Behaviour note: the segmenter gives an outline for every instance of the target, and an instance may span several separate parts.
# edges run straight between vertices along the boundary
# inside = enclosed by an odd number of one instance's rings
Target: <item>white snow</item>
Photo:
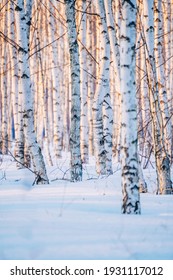
[[[173,196],[158,196],[154,194],[155,188],[155,178],[154,169],[145,170],[145,175],[149,188],[149,193],[145,194],[141,194],[141,201],[142,215],[121,215],[121,197],[120,170],[114,164],[114,174],[108,177],[98,179],[94,170],[94,165],[85,165],[84,178],[83,182],[77,183],[72,183],[66,180],[56,180],[56,178],[61,178],[64,172],[68,167],[68,159],[63,159],[59,161],[59,167],[48,167],[48,174],[50,181],[50,185],[31,186],[34,179],[33,174],[26,169],[16,170],[15,164],[10,157],[3,157],[0,169],[0,260],[30,259],[34,260],[59,259],[77,259],[81,260],[86,259],[124,259],[128,260],[149,259],[173,259]]]

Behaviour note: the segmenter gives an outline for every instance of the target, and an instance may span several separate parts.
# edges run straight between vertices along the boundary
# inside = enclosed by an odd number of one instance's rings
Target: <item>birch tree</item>
[[[110,95],[109,78],[110,56],[110,45],[107,28],[105,9],[103,0],[96,0],[96,10],[99,15],[98,22],[98,26],[100,38],[100,54],[99,69],[98,73],[99,75],[96,87],[96,90],[93,103],[93,131],[95,151],[96,163],[96,170],[98,174],[112,174],[112,128],[113,118],[111,102]]]
[[[171,113],[172,101],[172,92],[170,87],[171,81],[171,76],[170,78],[171,70],[171,51],[172,47],[171,43],[171,38],[172,34],[171,29],[171,17],[172,13],[171,8],[171,0],[166,0],[168,1],[162,1],[162,8],[163,14],[162,12],[163,17],[164,33],[164,39],[163,37],[164,43],[164,55],[165,61],[166,63],[164,64],[165,74],[165,79],[167,95],[169,110],[170,114]]]
[[[89,158],[88,157],[88,124],[87,113],[88,109],[87,96],[87,83],[86,62],[86,49],[85,51],[86,45],[86,1],[82,0],[78,0],[77,3],[77,7],[80,12],[79,11],[78,22],[78,33],[79,49],[80,69],[80,77],[81,97],[81,122],[80,126],[81,150],[81,154],[82,162],[87,163],[88,163]]]
[[[17,36],[17,42],[20,47],[18,49],[18,57],[19,61],[18,65],[19,69],[19,90],[22,97],[23,105],[23,117],[24,127],[25,139],[28,147],[31,153],[34,169],[36,175],[35,182],[37,184],[47,184],[48,182],[45,165],[42,153],[40,148],[37,142],[35,133],[34,128],[34,123],[33,108],[31,92],[31,86],[30,71],[28,59],[29,53],[29,39],[27,35],[27,20],[24,7],[24,0],[15,0],[14,2],[16,5],[15,9],[16,23],[16,27],[18,31]],[[31,5],[32,7],[32,2]]]
[[[2,45],[2,51],[1,56],[2,54],[1,60],[2,60],[0,72],[1,72],[1,84],[2,104],[2,126],[1,130],[2,136],[2,153],[4,154],[8,154],[8,139],[9,141],[8,132],[8,113],[9,109],[7,105],[8,103],[8,96],[7,92],[8,88],[7,79],[8,63],[7,48],[7,44],[5,40]],[[8,12],[6,12],[3,18],[2,19],[2,28],[4,36],[7,36],[7,28],[8,16]],[[7,6],[5,10],[7,11],[7,10]]]
[[[11,63],[11,96],[13,115],[14,122],[15,136],[15,146],[14,153],[15,157],[17,160],[16,164],[17,168],[24,168],[24,136],[23,127],[22,108],[21,110],[22,105],[22,101],[18,92],[19,85],[18,82],[19,79],[18,74],[18,61],[17,50],[14,44],[16,41],[15,23],[14,12],[15,4],[10,1],[8,4],[9,15],[8,34],[9,38],[13,44],[10,44],[9,48],[9,52]]]
[[[49,11],[48,15],[49,23],[49,27],[48,29],[50,41],[53,42],[50,47],[52,64],[53,68],[52,69],[52,81],[53,85],[52,86],[53,95],[53,99],[54,125],[54,136],[55,154],[57,158],[61,158],[62,154],[62,127],[61,123],[62,123],[61,101],[60,94],[60,83],[58,75],[57,67],[56,67],[58,63],[58,54],[57,43],[55,40],[55,36],[56,32],[55,27],[56,27],[53,15],[53,7],[51,1],[49,1]]]
[[[76,25],[75,18],[75,0],[65,0],[65,9],[67,22],[68,36],[70,56],[71,83],[71,119],[70,138],[70,142],[71,164],[71,181],[75,182],[76,181],[82,181],[82,165],[80,147],[80,117],[81,113],[80,102],[80,75],[79,54],[79,50],[77,39]]]
[[[114,118],[114,127],[116,140],[115,141],[116,150],[117,158],[119,158],[120,148],[120,134],[121,114],[121,102],[120,81],[120,55],[118,42],[117,35],[115,27],[115,22],[113,17],[112,4],[112,0],[104,0],[105,7],[106,13],[106,17],[108,33],[110,41],[110,44],[112,55],[113,64],[115,76],[115,90],[116,92],[114,97],[116,100],[115,99]],[[117,8],[119,9],[118,5]],[[117,29],[119,28],[118,26]]]
[[[141,211],[140,206],[139,185],[138,170],[137,145],[137,106],[136,97],[135,74],[135,53],[136,31],[136,0],[130,1],[122,1],[122,18],[120,40],[120,59],[121,63],[120,72],[121,82],[122,104],[122,120],[121,124],[122,134],[121,150],[122,186],[123,196],[122,213],[129,214],[140,214]]]
[[[94,155],[93,135],[93,122],[92,109],[94,96],[95,88],[95,78],[94,80],[96,69],[95,60],[96,54],[95,56],[96,50],[96,46],[95,48],[96,42],[96,23],[94,19],[91,16],[87,18],[87,32],[86,43],[88,52],[87,53],[87,71],[89,72],[88,77],[87,84],[87,88],[88,92],[87,93],[88,97],[87,101],[88,105],[88,115],[89,135],[89,153],[90,155]],[[89,4],[92,3],[88,0],[87,5],[89,9],[89,13],[94,13],[94,10],[95,6]]]

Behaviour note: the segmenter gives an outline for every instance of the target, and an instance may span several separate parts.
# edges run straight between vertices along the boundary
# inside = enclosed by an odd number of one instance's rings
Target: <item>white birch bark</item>
[[[120,56],[121,66],[120,70],[121,82],[122,104],[122,121],[121,125],[122,133],[121,161],[122,175],[122,186],[123,196],[122,213],[127,214],[140,214],[141,210],[140,207],[139,184],[138,169],[137,146],[137,104],[136,97],[135,74],[135,54],[136,32],[136,0],[132,0],[130,1],[124,1],[122,4],[122,20],[121,24],[120,47]]]
[[[53,85],[52,83],[53,98],[53,102],[54,122],[54,137],[55,155],[57,159],[62,157],[62,124],[61,126],[62,120],[61,102],[60,93],[60,84],[58,72],[57,68],[58,60],[58,52],[57,43],[55,40],[55,34],[56,32],[55,27],[56,27],[54,19],[53,14],[54,13],[52,4],[49,0],[48,5],[49,3],[49,11],[48,15],[49,21],[49,26],[48,31],[50,42],[55,42],[50,45],[51,51],[52,73],[52,79]]]
[[[82,162],[87,164],[89,159],[88,154],[88,122],[87,113],[88,109],[87,94],[87,85],[88,85],[86,69],[86,49],[85,51],[86,45],[86,1],[84,0],[78,0],[77,3],[77,7],[80,12],[78,18],[78,30],[79,50],[80,70],[80,76],[81,104],[81,121],[80,126],[81,150],[81,154]],[[83,11],[84,13],[81,12]]]
[[[70,95],[70,91],[69,86],[68,86],[64,86],[65,98],[64,110],[63,127],[64,137],[63,135],[64,143],[64,147],[68,152],[70,149],[69,145],[70,139],[70,99],[71,99]],[[67,52],[65,51],[64,52],[64,58],[65,62],[64,71],[64,81],[68,81],[67,82],[68,85],[70,84],[69,69],[69,56]],[[68,40],[64,40],[65,50],[66,50],[69,49],[68,42]]]
[[[66,49],[65,45],[68,40],[65,36],[66,28],[64,27],[65,23],[64,7],[61,7],[65,5],[60,5],[56,8],[58,8],[59,13],[63,14],[64,23],[59,25],[58,31],[59,37],[61,37],[57,44],[58,48],[58,65],[59,85],[59,91],[61,103],[60,105],[61,107],[61,112],[62,116],[61,119],[62,121],[58,123],[61,127],[62,148],[63,149],[65,148],[68,152],[69,150],[69,133],[68,126],[64,128],[64,123],[66,114],[70,112],[66,111],[65,105],[68,100],[67,91],[68,93],[68,88],[66,85],[68,84],[68,80],[66,80],[66,71],[67,67],[65,68],[66,63],[65,58],[66,53],[68,49],[68,46]]]
[[[96,172],[100,175],[105,175],[106,173],[106,165],[105,150],[104,146],[103,129],[103,116],[102,111],[104,96],[104,94],[102,82],[102,76],[105,72],[104,71],[105,67],[104,60],[102,64],[101,53],[101,37],[100,39],[101,34],[100,27],[102,24],[100,15],[96,19],[96,33],[95,46],[96,44],[95,55],[97,64],[96,67],[96,79],[94,96],[92,106],[92,115],[93,137],[93,142],[94,154],[96,161]],[[100,14],[99,13],[99,5],[98,0],[95,5],[96,5],[96,13]],[[105,44],[103,48],[104,50],[105,48]]]
[[[111,101],[110,94],[109,80],[108,83],[106,86],[106,94],[104,98],[103,107],[103,130],[104,146],[106,154],[106,173],[109,174],[113,174],[112,165],[112,133],[113,117]]]
[[[98,20],[99,31],[100,35],[100,43],[101,49],[99,71],[99,75],[94,98],[93,105],[93,128],[94,140],[96,163],[96,170],[98,174],[112,174],[112,129],[113,117],[111,104],[109,82],[110,52],[110,44],[108,36],[105,9],[103,0],[96,0],[96,11],[100,16]]]
[[[121,135],[120,137],[121,129],[120,131],[121,117],[121,101],[120,82],[120,55],[118,42],[117,37],[118,31],[116,34],[115,24],[113,16],[112,7],[112,0],[104,0],[106,15],[107,26],[110,42],[110,47],[111,47],[113,63],[115,75],[115,87],[116,91],[115,93],[116,103],[116,108],[114,111],[114,118],[115,130],[116,144],[115,142],[116,147],[116,151],[117,159],[119,159],[120,147],[120,143]],[[118,10],[117,13],[118,15]]]
[[[170,127],[166,128],[170,130],[169,140],[169,144],[170,148],[169,152],[171,159],[171,164],[173,160],[173,140],[172,142],[173,136],[173,128],[171,115],[172,113],[173,103],[172,92],[171,83],[172,73],[171,60],[173,60],[171,55],[172,45],[171,39],[172,33],[171,22],[173,18],[172,12],[171,9],[173,9],[173,2],[170,0],[166,0],[168,1],[162,1],[163,18],[164,30],[164,39],[163,37],[164,43],[164,67],[165,73],[164,71],[165,77],[165,84],[167,96],[169,115],[170,119],[168,120],[169,124],[167,125]]]
[[[32,8],[34,0],[24,0],[24,8],[26,16],[26,30],[28,41],[29,43],[30,37],[30,29],[31,25],[32,13]]]
[[[112,0],[104,0],[105,7],[106,13],[106,17],[108,33],[109,34],[110,44],[111,50],[113,54],[112,56],[113,60],[114,69],[116,77],[116,89],[119,94],[120,94],[120,55],[118,41],[117,42],[117,37],[115,29],[115,23],[113,18],[112,5]]]
[[[49,115],[48,111],[52,112],[52,108],[51,110],[48,106],[48,101],[49,95],[48,97],[48,92],[46,89],[47,81],[45,78],[45,73],[44,69],[46,69],[46,60],[43,55],[42,61],[40,56],[40,65],[42,88],[41,96],[42,100],[43,112],[43,119],[45,132],[44,139],[44,147],[47,161],[50,166],[53,166],[50,149],[50,141],[49,134],[51,130],[50,124],[51,122],[51,119],[49,123]]]
[[[70,56],[71,83],[71,118],[70,137],[70,141],[71,163],[71,181],[75,182],[76,181],[82,181],[82,165],[80,147],[80,117],[81,113],[80,102],[80,75],[79,56],[76,27],[75,18],[75,0],[65,0],[66,17],[67,21],[68,36]]]
[[[2,132],[1,130],[2,136],[2,153],[7,155],[8,153],[8,117],[7,119],[8,114],[7,103],[8,105],[7,84],[7,77],[4,73],[1,83],[2,83],[1,85],[2,103]],[[4,45],[3,48],[2,58],[3,62],[3,67],[0,69],[3,70],[2,73],[7,71],[7,66],[6,61],[7,63],[6,50],[5,52],[6,45]]]
[[[143,7],[141,2],[137,1],[138,16],[137,17],[137,25],[138,35],[136,39],[136,81],[137,88],[136,89],[137,93],[138,107],[137,115],[138,113],[138,168],[139,182],[140,192],[145,193],[147,192],[147,185],[145,181],[142,168],[142,164],[143,158],[148,158],[152,143],[149,132],[149,129],[151,129],[150,124],[151,115],[150,113],[148,97],[148,90],[146,66],[145,55],[145,41],[142,36],[143,28],[142,21],[143,23]],[[139,152],[142,154],[139,158]]]
[[[118,45],[120,45],[120,30],[122,15],[122,8],[121,1],[119,0],[114,0],[113,2],[112,0],[112,5],[114,5],[114,16],[116,29],[114,30],[116,30],[116,34]]]
[[[171,33],[172,35],[171,26],[171,0],[166,0],[168,1],[162,1],[163,20],[164,30],[164,39],[163,37],[164,43],[164,58],[165,80],[166,88],[169,110],[170,113],[171,109],[171,104],[172,94],[170,90],[170,82],[171,64]]]
[[[10,45],[9,47],[11,60],[11,84],[12,82],[11,89],[11,96],[13,112],[14,123],[15,137],[15,150],[14,154],[16,155],[18,138],[18,93],[18,69],[17,64],[18,66],[17,53],[16,49],[14,46]],[[15,34],[15,28],[14,9],[14,4],[11,2],[8,3],[9,7],[9,16],[8,20],[9,20],[8,28],[9,28],[8,32],[8,36],[14,43],[16,39]]]
[[[18,69],[18,104],[18,113],[17,130],[17,137],[18,135],[17,142],[16,152],[15,155],[17,160],[17,164],[16,164],[19,169],[24,168],[24,131],[23,114],[23,103],[22,92],[20,89],[20,70],[18,66]]]
[[[20,81],[20,93],[23,99],[23,116],[24,128],[25,138],[27,146],[30,150],[33,162],[33,164],[36,176],[35,181],[36,184],[47,184],[48,182],[43,156],[40,148],[37,142],[35,133],[34,128],[34,121],[32,101],[31,92],[31,87],[30,72],[28,58],[28,43],[26,23],[27,22],[25,13],[24,8],[24,0],[15,0],[14,2],[16,5],[15,9],[16,21],[16,27],[18,31],[17,36],[17,42],[20,47],[18,50],[19,61],[18,65],[19,69]]]
[[[43,49],[43,53],[41,57],[39,57],[43,60],[44,68],[44,74],[43,72],[44,78],[44,85],[47,97],[47,107],[45,103],[44,110],[48,111],[47,112],[47,120],[45,124],[45,128],[47,131],[45,137],[47,134],[48,138],[47,140],[46,138],[46,142],[50,144],[46,147],[46,152],[49,163],[50,164],[51,164],[49,147],[49,145],[54,148],[55,150],[54,139],[54,115],[55,117],[54,111],[53,94],[52,96],[53,91],[52,86],[52,71],[50,68],[50,62],[52,59],[52,54],[50,51],[49,47]],[[44,15],[43,11],[40,15],[40,20],[39,24],[40,26],[39,31],[40,29],[39,36],[40,47],[41,49],[41,44],[42,42],[45,47],[49,44],[49,36],[47,20],[47,11]],[[44,39],[42,39],[42,36],[44,36]],[[56,124],[58,120],[56,118]]]
[[[46,83],[46,89],[48,96],[48,102],[47,106],[48,114],[48,122],[49,128],[48,126],[49,131],[49,135],[48,136],[50,145],[53,147],[53,142],[54,130],[53,121],[54,117],[53,110],[53,102],[52,97],[51,82],[51,78],[49,74],[45,75],[47,76]],[[48,65],[47,64],[46,62],[46,69]]]
[[[142,118],[142,123],[140,129],[142,130],[141,135],[142,152],[145,157],[148,157],[152,142],[150,138],[151,138],[150,135],[151,128],[150,121],[151,117],[150,108],[148,97],[148,88],[147,73],[146,64],[145,45],[145,41],[143,40],[141,44],[143,44],[144,45],[140,47],[140,62],[141,62],[140,66],[140,70],[137,70],[141,72],[140,83],[140,97],[139,97],[141,105],[141,109],[140,107]]]
[[[6,42],[3,42],[2,49],[2,55],[1,60],[2,58],[1,71],[0,71],[2,74],[1,84],[2,104],[2,131],[1,129],[2,137],[2,153],[4,154],[8,154],[8,111],[9,113],[8,104],[8,88],[7,73],[8,61],[7,50],[7,46]],[[7,32],[8,14],[8,10],[6,7],[5,12],[6,12],[3,19],[2,20],[2,27],[4,36],[6,36],[8,31]]]
[[[94,96],[95,86],[94,76],[95,74],[95,63],[94,59],[96,50],[95,45],[96,36],[96,32],[95,23],[92,17],[88,17],[87,20],[87,38],[86,40],[87,48],[89,52],[87,55],[87,70],[89,74],[88,75],[88,115],[89,135],[89,153],[90,155],[94,155],[93,135],[93,122],[92,109]],[[94,12],[94,6],[89,4],[91,3],[88,0],[87,5],[89,8],[89,12],[92,13]]]
[[[67,35],[63,37],[62,50],[62,57],[64,58],[62,68],[63,66],[63,81],[62,85],[64,90],[63,91],[64,96],[63,113],[63,146],[64,150],[68,151],[69,153],[70,149],[70,121],[71,115],[70,111],[71,111],[70,105],[71,101],[71,78],[69,74],[70,56],[68,51],[69,49],[68,39]]]

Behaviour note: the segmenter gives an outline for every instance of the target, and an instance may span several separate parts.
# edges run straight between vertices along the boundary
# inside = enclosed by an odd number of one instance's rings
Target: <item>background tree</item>
[[[159,83],[157,79],[156,66],[155,60],[154,37],[154,28],[153,5],[153,1],[146,0],[143,2],[144,6],[144,31],[146,43],[145,45],[147,74],[149,91],[149,100],[150,108],[152,119],[152,126],[153,140],[155,160],[156,164],[157,180],[157,185],[158,193],[166,194],[167,193],[171,193],[172,183],[170,177],[170,159],[166,149],[165,133],[164,124],[161,111],[159,89]]]
[[[103,0],[96,0],[96,9],[98,16],[98,23],[99,37],[100,41],[98,43],[100,46],[100,59],[98,67],[98,75],[99,75],[96,86],[96,89],[93,102],[93,132],[95,152],[96,162],[96,169],[98,174],[112,174],[112,121],[113,123],[112,109],[110,95],[109,78],[110,56],[110,44],[107,30],[106,17],[105,9]]]
[[[22,97],[23,106],[22,111],[24,130],[25,139],[27,146],[30,150],[32,157],[35,172],[36,176],[35,183],[38,184],[45,184],[49,182],[47,177],[45,165],[42,153],[40,148],[37,142],[35,133],[34,128],[34,123],[33,108],[31,92],[31,88],[30,71],[28,59],[29,55],[29,39],[27,35],[27,20],[24,8],[24,2],[25,1],[21,0],[14,1],[16,5],[15,9],[16,23],[16,27],[18,31],[17,36],[17,42],[19,47],[18,50],[18,55],[19,63],[18,61],[19,73],[19,93]]]
[[[69,47],[70,57],[71,82],[71,117],[70,140],[71,163],[71,179],[73,182],[82,180],[82,166],[80,146],[80,119],[81,111],[80,102],[81,98],[80,91],[80,74],[79,55],[77,37],[75,17],[75,0],[65,0],[66,16],[67,20],[68,36]]]
[[[135,79],[135,55],[136,33],[136,1],[135,0],[131,1],[124,1],[122,4],[122,21],[121,25],[120,46],[120,60],[121,64],[120,71],[121,82],[122,104],[122,119],[121,128],[122,132],[121,153],[122,184],[123,196],[122,213],[129,214],[140,214],[139,180],[138,173],[137,143],[137,107]]]

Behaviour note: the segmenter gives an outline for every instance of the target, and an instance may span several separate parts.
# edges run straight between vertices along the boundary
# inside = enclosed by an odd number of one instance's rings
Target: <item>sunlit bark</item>
[[[137,104],[136,97],[135,74],[135,54],[136,32],[136,1],[134,0],[132,1],[124,1],[122,5],[122,13],[123,17],[121,25],[120,46],[120,61],[121,65],[120,72],[121,82],[122,104],[122,121],[121,125],[122,133],[121,159],[122,177],[122,186],[123,196],[122,213],[127,214],[140,214],[141,210],[140,209],[139,184],[138,166],[137,149]]]

